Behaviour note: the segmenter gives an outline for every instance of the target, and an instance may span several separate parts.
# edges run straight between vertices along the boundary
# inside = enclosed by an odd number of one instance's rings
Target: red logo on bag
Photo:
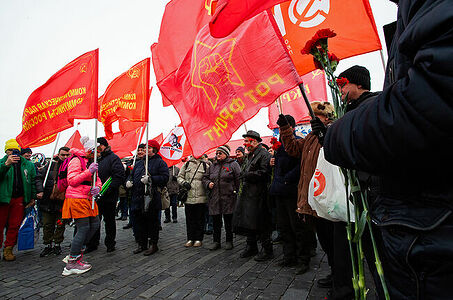
[[[326,186],[326,181],[325,177],[322,173],[322,172],[317,169],[316,168],[314,175],[314,196],[318,196],[323,193],[324,190]]]

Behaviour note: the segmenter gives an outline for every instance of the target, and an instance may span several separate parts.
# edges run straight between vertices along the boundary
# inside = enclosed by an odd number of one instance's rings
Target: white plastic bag
[[[339,167],[332,164],[327,161],[324,156],[323,148],[321,148],[319,154],[316,169],[309,185],[308,198],[308,202],[312,209],[315,210],[318,216],[331,221],[342,221],[347,222],[347,198],[344,177]],[[350,213],[350,218],[351,222],[354,222],[354,207],[352,203],[349,203]]]

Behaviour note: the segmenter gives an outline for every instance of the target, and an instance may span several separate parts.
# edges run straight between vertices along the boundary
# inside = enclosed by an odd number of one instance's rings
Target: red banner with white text
[[[271,22],[267,11],[245,22],[232,33],[228,38],[216,39],[210,35],[208,26],[204,27],[199,33],[191,50],[186,56],[174,77],[169,77],[160,82],[160,89],[171,102],[179,114],[195,156],[198,157],[208,150],[226,143],[240,126],[255,115],[261,108],[269,105],[281,94],[291,89],[299,83],[300,79]]]
[[[96,118],[97,114],[98,82],[98,49],[86,53],[72,61],[56,73],[43,85],[34,91],[29,97],[25,105],[22,120],[22,131],[16,138],[21,147],[25,148],[37,143],[48,137],[73,126],[75,119],[87,119]]]

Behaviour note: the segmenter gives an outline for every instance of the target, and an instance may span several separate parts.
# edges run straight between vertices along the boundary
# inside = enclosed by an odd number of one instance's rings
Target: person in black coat
[[[396,29],[391,46],[383,91],[375,100],[366,103],[347,113],[327,130],[323,143],[327,160],[343,167],[360,170],[379,175],[380,179],[379,194],[370,209],[373,221],[379,228],[378,233],[383,242],[379,249],[382,258],[384,272],[391,299],[451,299],[453,276],[453,187],[451,181],[451,171],[453,167],[453,159],[449,145],[453,140],[453,107],[452,103],[453,87],[453,32],[450,25],[453,18],[453,0],[399,0]]]
[[[168,166],[158,153],[160,146],[157,141],[151,140],[148,144],[148,175],[146,175],[145,164],[146,158],[137,161],[135,166],[130,175],[126,183],[126,187],[132,189],[131,202],[131,215],[133,215],[134,221],[136,228],[135,234],[138,241],[138,248],[132,252],[136,254],[143,252],[145,256],[151,255],[158,251],[159,228],[160,224],[159,220],[159,216],[162,206],[160,190],[166,186],[170,177]],[[150,196],[151,200],[149,207],[145,207],[145,193]],[[148,250],[148,237],[149,239],[150,248]]]
[[[270,178],[270,155],[266,149],[260,144],[262,140],[260,134],[250,129],[243,137],[248,151],[241,173],[241,183],[240,185],[238,199],[233,217],[233,228],[236,233],[247,235],[247,242],[246,249],[240,254],[240,258],[244,258],[256,255],[254,259],[257,261],[265,261],[273,258],[273,249],[271,240],[272,224],[270,208],[268,201],[268,185]],[[257,239],[261,242],[262,250],[258,253]]]
[[[43,193],[39,202],[39,209],[41,210],[43,218],[43,244],[46,246],[40,254],[40,258],[52,254],[61,255],[61,248],[60,244],[63,242],[64,238],[65,225],[61,220],[62,208],[65,196],[64,193],[59,192],[56,186],[59,167],[64,160],[70,156],[69,149],[68,147],[61,147],[58,152],[57,156],[48,164],[37,173],[36,181],[37,191]],[[43,190],[43,185],[49,166],[51,164],[49,174]],[[51,246],[53,242],[55,246]]]
[[[115,215],[117,202],[119,195],[119,186],[124,183],[125,177],[125,170],[120,158],[116,154],[112,152],[107,140],[103,137],[97,139],[99,144],[98,149],[100,155],[98,171],[101,180],[103,184],[110,178],[112,179],[109,187],[103,195],[98,201],[99,215],[100,221],[104,218],[106,236],[105,239],[105,244],[107,248],[107,252],[111,252],[115,250],[116,226]],[[100,227],[88,244],[85,253],[97,249],[100,239]]]

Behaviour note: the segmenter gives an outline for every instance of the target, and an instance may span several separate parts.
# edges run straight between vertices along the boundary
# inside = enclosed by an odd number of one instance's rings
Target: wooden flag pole
[[[97,163],[97,140],[98,132],[97,119],[95,119],[95,136],[94,141],[95,145],[94,152],[94,163]],[[93,179],[92,188],[94,188],[96,186],[97,176],[97,171],[93,173]],[[94,205],[95,201],[94,197],[92,197],[92,208],[94,211]]]
[[[43,188],[44,188],[48,178],[52,164],[53,160],[53,158],[55,154],[59,140],[60,136],[60,131],[57,135],[57,136],[54,147],[52,155],[50,158],[49,164],[45,177],[43,184]]]

